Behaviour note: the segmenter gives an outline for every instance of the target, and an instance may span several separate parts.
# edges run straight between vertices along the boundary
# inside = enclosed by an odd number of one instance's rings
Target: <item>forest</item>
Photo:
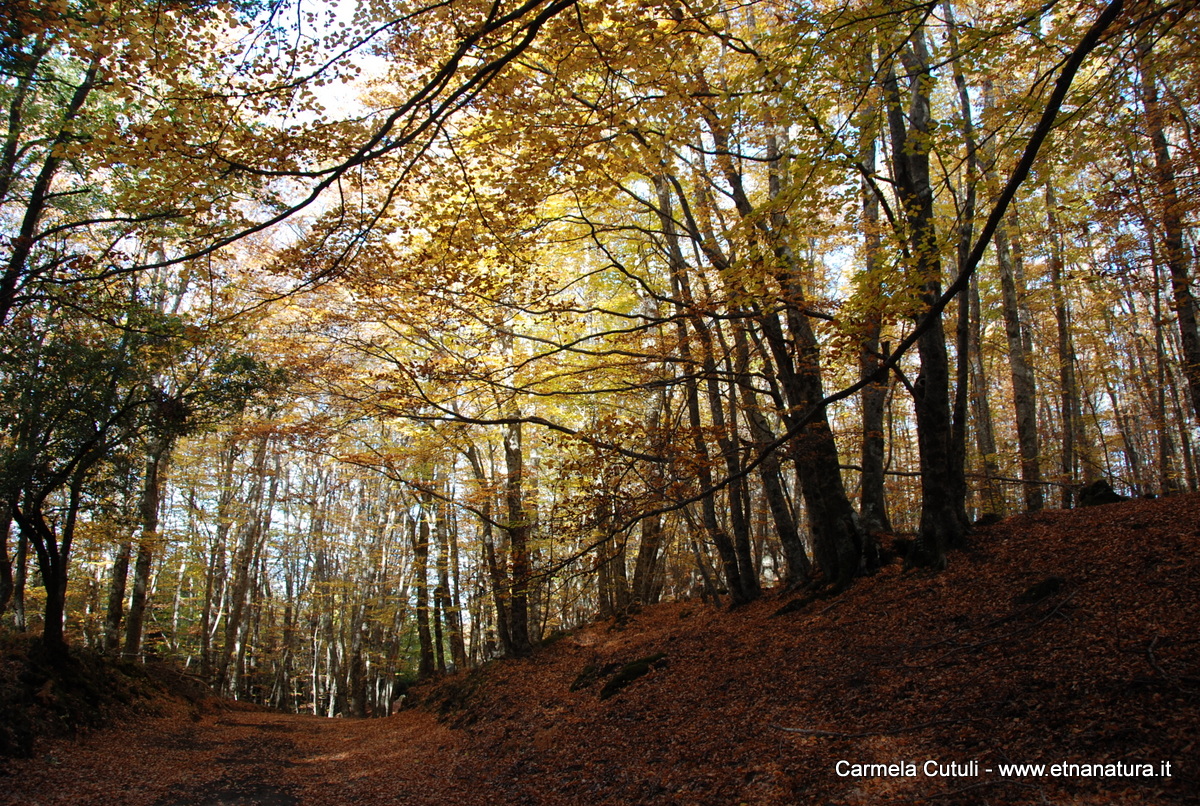
[[[385,716],[411,683],[530,651],[579,626],[658,603],[697,600],[741,609],[780,590],[836,599],[888,563],[936,574],[954,566],[976,526],[1023,513],[1200,490],[1200,343],[1194,285],[1200,254],[1200,23],[1186,0],[746,0],[371,0],[323,4],[314,0],[12,0],[0,12],[0,106],[0,613],[5,629],[37,633],[49,651],[83,648],[130,660],[170,659],[232,698],[315,716]]]

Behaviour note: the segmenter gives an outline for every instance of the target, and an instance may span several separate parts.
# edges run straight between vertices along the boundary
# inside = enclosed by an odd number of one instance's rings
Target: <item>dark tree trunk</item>
[[[8,545],[12,520],[11,513],[6,505],[0,502],[0,618],[4,615],[12,596],[14,587],[13,574],[13,561],[8,550]]]
[[[703,431],[698,375],[701,371],[709,380],[708,395],[711,410],[721,411],[720,395],[715,393],[715,367],[711,355],[711,337],[701,316],[693,304],[686,266],[679,243],[673,211],[670,180],[664,175],[654,176],[658,205],[657,213],[662,230],[677,312],[676,324],[680,354],[685,374],[683,382],[696,462],[697,480],[702,490],[710,491],[701,501],[702,522],[719,555],[727,587],[734,604],[741,604],[752,600],[751,592],[755,587],[742,578],[752,570],[741,568],[735,543],[721,526],[717,514],[710,453]],[[695,359],[692,347],[693,332],[702,352],[700,360]]]
[[[933,198],[929,169],[929,147],[932,124],[929,91],[932,79],[923,29],[918,29],[902,53],[909,76],[909,101],[907,117],[904,113],[894,65],[890,66],[887,79],[889,128],[892,142],[893,177],[905,217],[909,258],[909,281],[928,311],[941,295],[941,267],[933,209]],[[955,499],[948,357],[942,320],[938,316],[917,341],[921,371],[914,388],[922,493],[922,505],[919,532],[910,560],[916,564],[944,568],[948,549],[962,543],[965,531]]]
[[[510,628],[510,612],[509,599],[510,585],[506,568],[497,553],[493,537],[493,493],[487,482],[487,477],[477,448],[472,444],[465,452],[480,490],[484,497],[480,515],[481,527],[481,542],[495,609],[497,637],[503,655],[510,656],[514,654]]]
[[[643,518],[640,525],[641,533],[635,565],[631,593],[635,604],[645,605],[654,603],[659,564],[659,557],[663,536],[662,515],[656,514]],[[657,463],[648,471],[650,491],[649,506],[654,509],[661,505],[661,489],[665,480],[662,463]],[[657,446],[661,444],[660,430],[666,394],[660,394],[652,405],[649,418],[648,431]]]
[[[783,583],[789,588],[805,583],[811,572],[811,567],[783,481],[780,459],[777,452],[770,452],[759,465],[758,470],[768,508],[783,551],[786,567]],[[761,451],[776,440],[776,435],[770,427],[755,396],[748,374],[750,354],[744,329],[739,326],[735,331],[735,349],[737,354],[739,385],[744,413],[757,450]]]
[[[526,654],[532,649],[532,643],[529,628],[529,597],[531,578],[531,561],[528,542],[530,526],[529,517],[524,501],[524,462],[520,413],[513,410],[514,421],[506,427],[504,438],[505,463],[507,476],[505,486],[505,499],[507,507],[507,519],[506,530],[509,534],[511,571],[510,608],[510,619],[509,628],[512,652],[518,655]]]
[[[879,118],[878,105],[872,96],[863,113],[865,134],[862,141],[860,159],[863,176],[860,188],[864,228],[864,264],[859,290],[868,301],[868,311],[864,322],[859,358],[861,379],[866,380],[875,374],[883,362],[881,338],[884,297],[882,282],[883,271],[880,224],[880,203],[872,182],[877,170],[876,130]],[[888,383],[887,378],[877,378],[864,387],[860,397],[862,412],[860,517],[869,549],[874,546],[873,533],[887,533],[892,531],[885,495],[885,452],[884,417]],[[864,75],[875,73],[869,48],[864,59]]]
[[[120,647],[121,627],[124,615],[124,606],[128,577],[128,571],[132,553],[132,540],[126,539],[120,543],[114,562],[106,610],[104,644],[105,653],[113,653]]]
[[[433,641],[430,628],[430,603],[428,579],[428,562],[430,539],[430,531],[429,518],[432,514],[432,497],[427,493],[422,495],[422,504],[418,522],[414,526],[411,537],[414,556],[413,578],[416,600],[416,615],[419,649],[418,678],[427,679],[433,675],[435,668]]]
[[[170,459],[172,441],[168,438],[161,438],[154,446],[146,462],[144,484],[140,510],[141,528],[134,577],[134,585],[126,627],[125,641],[123,654],[128,659],[137,658],[141,652],[143,629],[155,549],[158,541],[158,526],[162,486]]]

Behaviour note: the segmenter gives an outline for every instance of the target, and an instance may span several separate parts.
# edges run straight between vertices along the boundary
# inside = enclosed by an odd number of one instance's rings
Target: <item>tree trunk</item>
[[[132,548],[132,541],[124,538],[119,546],[114,562],[106,610],[104,644],[104,652],[111,654],[119,648],[121,639],[121,626],[124,615],[124,606]]]
[[[432,676],[435,669],[433,641],[430,628],[430,604],[428,580],[428,562],[430,539],[430,531],[429,518],[431,517],[432,497],[429,493],[422,493],[419,520],[414,524],[411,536],[414,555],[413,578],[416,600],[416,615],[419,649],[418,678],[423,680]]]
[[[972,276],[970,286],[970,340],[968,348],[971,358],[971,383],[974,393],[971,397],[975,425],[976,443],[984,475],[983,510],[985,514],[1005,515],[1007,510],[1003,491],[998,480],[1000,472],[997,462],[998,457],[992,416],[987,393],[988,386],[981,353],[981,314],[977,278]]]
[[[441,583],[446,591],[446,596],[444,610],[451,660],[456,670],[464,670],[467,666],[466,652],[464,639],[460,591],[460,572],[457,518],[451,521],[448,513],[445,519],[445,533],[439,536],[443,541],[442,549],[448,556],[448,565]]]
[[[658,202],[657,213],[664,237],[673,294],[676,304],[676,324],[680,354],[685,374],[683,380],[693,448],[696,456],[696,475],[701,489],[709,492],[701,499],[702,522],[720,557],[727,588],[735,605],[750,601],[748,583],[744,582],[738,554],[733,541],[721,526],[717,514],[710,455],[704,435],[697,376],[700,369],[712,382],[708,387],[710,410],[714,405],[719,410],[722,405],[718,394],[714,403],[715,367],[711,359],[711,342],[701,316],[690,303],[691,297],[686,266],[679,243],[674,217],[670,183],[665,174],[653,177]],[[700,362],[694,358],[688,326],[699,343],[702,354]]]
[[[970,294],[968,288],[958,295],[956,331],[956,376],[951,435],[951,469],[954,487],[954,504],[959,512],[959,520],[965,524],[969,522],[966,513],[967,484],[965,475],[968,420],[968,396],[971,372],[970,360],[971,328]],[[958,213],[957,272],[960,276],[967,268],[973,243],[976,195],[979,172],[977,146],[968,89],[959,58],[952,59],[952,71],[959,98],[962,131],[966,150],[966,174],[962,182],[964,188]],[[957,31],[951,2],[943,2],[943,9],[951,52],[957,54],[959,50]]]
[[[929,151],[932,124],[929,91],[932,80],[923,29],[918,29],[902,53],[910,76],[907,126],[894,65],[889,66],[887,78],[889,127],[892,143],[893,176],[905,218],[909,257],[909,281],[928,311],[941,295],[941,267],[933,208],[933,197],[929,171]],[[955,499],[949,389],[949,364],[942,321],[938,316],[922,334],[917,344],[921,368],[914,390],[922,496],[919,533],[910,559],[914,564],[944,568],[947,550],[962,543],[965,531]]]
[[[497,553],[493,538],[493,493],[487,482],[487,477],[476,445],[470,445],[466,453],[478,486],[483,498],[480,515],[481,527],[481,540],[496,616],[496,631],[502,654],[509,656],[514,654],[510,628],[509,584],[507,570]]]
[[[1050,245],[1049,266],[1052,296],[1057,334],[1057,355],[1059,367],[1060,404],[1062,420],[1061,501],[1063,508],[1071,508],[1074,504],[1074,485],[1079,476],[1077,455],[1084,444],[1082,415],[1079,391],[1075,376],[1075,352],[1071,334],[1069,313],[1063,281],[1064,259],[1064,247],[1057,215],[1057,203],[1052,184],[1048,179],[1045,184],[1045,202],[1047,209],[1047,226]]]
[[[801,538],[792,507],[785,490],[778,453],[773,451],[759,465],[758,470],[767,504],[783,551],[786,568],[782,583],[788,588],[805,583],[811,572],[811,565]],[[776,437],[762,412],[748,377],[750,354],[744,328],[735,327],[735,347],[738,363],[737,373],[743,408],[752,438],[759,452],[775,441]]]
[[[867,305],[859,351],[860,380],[866,380],[875,374],[885,359],[881,342],[884,301],[883,276],[885,270],[882,251],[880,204],[874,181],[877,170],[877,142],[880,114],[878,98],[873,92],[864,103],[860,157],[861,173],[860,192],[863,221],[864,264],[857,291],[864,296]],[[869,382],[861,391],[862,426],[860,456],[862,469],[859,513],[868,550],[872,550],[876,542],[873,533],[890,533],[892,529],[886,503],[884,417],[888,383],[887,376]],[[873,46],[868,45],[863,55],[862,74],[865,79],[874,75]]]
[[[256,548],[262,535],[264,517],[268,516],[264,509],[266,465],[269,437],[265,435],[259,438],[251,470],[253,475],[245,513],[240,528],[231,570],[231,582],[228,586],[228,611],[225,624],[224,639],[216,671],[216,689],[237,697],[236,665],[231,672],[231,665],[240,653],[239,639],[242,635],[243,623],[252,580],[253,563],[257,554]]]
[[[642,605],[653,604],[659,565],[659,556],[663,535],[661,514],[644,517],[641,522],[641,533],[635,565],[632,589],[633,602]],[[663,413],[666,406],[666,393],[659,392],[649,412],[648,431],[658,446]],[[660,492],[664,482],[664,471],[662,463],[655,463],[648,471],[650,492],[649,507],[656,508],[662,503]]]
[[[29,539],[24,530],[18,528],[18,536],[17,549],[14,560],[12,591],[11,603],[13,612],[13,626],[19,632],[27,631],[27,625],[25,607],[25,592],[28,569],[28,557]]]
[[[1150,45],[1146,44],[1139,49],[1137,63],[1141,75],[1140,90],[1145,113],[1146,131],[1153,149],[1156,182],[1158,186],[1158,200],[1161,208],[1162,246],[1163,257],[1171,276],[1173,308],[1177,318],[1184,358],[1184,372],[1190,389],[1195,416],[1200,420],[1200,336],[1197,329],[1196,304],[1191,288],[1192,280],[1184,247],[1183,212],[1179,197],[1176,172],[1166,133],[1166,118],[1160,104]]]
[[[0,502],[0,618],[4,615],[12,596],[14,587],[13,572],[13,561],[8,550],[8,545],[12,521],[11,513],[6,504]]]
[[[528,543],[530,524],[524,501],[524,462],[520,413],[513,407],[513,422],[505,427],[504,444],[506,474],[505,497],[507,508],[507,523],[505,528],[509,535],[511,571],[510,608],[510,619],[509,628],[512,652],[518,655],[526,654],[532,649],[532,643],[529,628],[529,588],[531,580],[531,563]]]
[[[125,641],[123,654],[126,659],[136,659],[141,653],[142,636],[155,549],[157,548],[159,515],[162,487],[170,460],[173,439],[164,437],[156,441],[146,462],[144,484],[140,509],[141,521],[141,532],[138,544],[138,553],[135,566],[134,585],[126,627]]]

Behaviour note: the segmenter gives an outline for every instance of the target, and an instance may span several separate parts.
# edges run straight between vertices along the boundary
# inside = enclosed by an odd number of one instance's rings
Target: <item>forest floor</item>
[[[505,806],[509,804],[1003,804],[1200,804],[1200,495],[1018,516],[980,531],[940,575],[890,566],[838,596],[781,612],[800,598],[774,596],[730,612],[695,602],[656,605],[628,619],[597,624],[560,638],[526,659],[493,663],[413,692],[417,706],[380,720],[324,719],[186,702],[70,740],[40,741],[33,757],[0,764],[0,804],[172,806],[403,804]],[[1001,769],[1008,764],[1045,765],[1043,769]],[[863,770],[849,765],[898,765]]]

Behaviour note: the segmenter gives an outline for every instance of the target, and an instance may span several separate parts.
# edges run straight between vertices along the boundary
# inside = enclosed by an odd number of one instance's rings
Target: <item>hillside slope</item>
[[[729,614],[691,603],[655,607],[617,630],[600,626],[562,640],[528,661],[498,665],[479,674],[483,686],[462,685],[466,707],[447,716],[469,734],[474,751],[487,759],[488,786],[512,803],[533,792],[544,802],[757,804],[898,802],[935,797],[941,802],[1163,803],[1200,801],[1200,497],[1186,497],[1019,516],[981,531],[944,573],[904,572],[898,564],[833,599],[776,617],[782,601],[764,601]],[[597,684],[572,693],[568,689],[585,667],[627,662],[661,653],[663,665],[605,701]],[[1055,778],[1049,766],[1061,762],[1103,764],[1171,762],[1171,777],[1108,777],[1119,769],[1070,770],[1090,774]],[[838,764],[916,763],[917,776],[839,776]],[[1047,764],[1042,776],[1000,774],[999,764]],[[937,768],[934,778],[924,775],[926,760],[961,766]]]
[[[116,803],[191,806],[226,804],[743,804],[1016,803],[1200,803],[1200,495],[1015,517],[980,532],[944,573],[907,572],[895,564],[839,596],[780,614],[790,600],[773,597],[729,613],[695,602],[654,606],[622,623],[599,624],[561,638],[526,659],[496,663],[413,692],[425,705],[387,719],[352,721],[241,712],[148,721],[96,733],[82,743],[49,745],[33,760],[9,762],[0,802],[47,804],[88,802],[100,792],[119,792]],[[1043,764],[1044,771],[1002,771],[1006,764]],[[1091,766],[1055,770],[1062,763]]]

